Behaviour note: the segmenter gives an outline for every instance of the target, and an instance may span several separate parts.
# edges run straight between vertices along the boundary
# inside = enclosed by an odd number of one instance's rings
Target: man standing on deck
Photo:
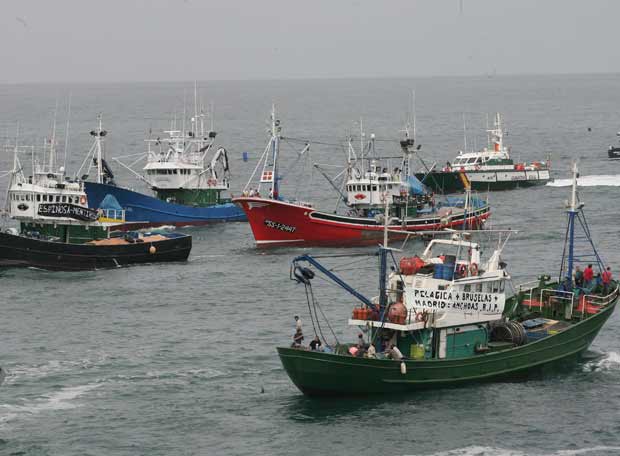
[[[578,287],[582,287],[583,285],[584,275],[579,266],[576,266],[576,269],[574,275],[575,281],[575,285]]]
[[[295,327],[296,331],[301,331],[302,329],[302,322],[298,315],[294,316],[295,323]]]
[[[588,264],[583,273],[584,286],[587,288],[591,288],[594,275],[594,270],[593,272],[592,264]]]
[[[605,271],[602,273],[602,277],[603,291],[606,296],[608,294],[610,285],[611,285],[612,275],[610,268],[611,267],[607,267]]]

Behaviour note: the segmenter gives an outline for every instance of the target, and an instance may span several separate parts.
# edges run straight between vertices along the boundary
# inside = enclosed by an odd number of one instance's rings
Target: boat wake
[[[525,452],[521,450],[513,450],[498,448],[478,446],[471,446],[465,448],[439,452],[429,456],[577,456],[582,455],[586,456],[590,454],[603,455],[616,455],[620,451],[620,447],[599,446],[588,448],[565,450],[561,450],[549,452],[544,452],[537,450],[529,452]]]
[[[610,186],[620,186],[620,175],[593,175],[589,176],[582,176],[578,178],[578,186],[583,187]],[[572,185],[572,179],[556,179],[546,184],[546,186],[557,187],[567,187]]]
[[[55,392],[44,395],[37,399],[26,401],[22,404],[0,404],[0,427],[7,423],[24,416],[32,416],[48,411],[70,409],[81,406],[75,403],[75,399],[96,388],[100,387],[101,383],[94,383],[90,384],[66,387]]]
[[[620,370],[620,353],[614,352],[609,352],[598,358],[594,360],[588,362],[583,365],[583,372],[604,371],[611,371]]]
[[[99,353],[91,357],[77,360],[66,360],[62,361],[56,360],[51,360],[43,364],[31,365],[21,365],[7,366],[6,373],[5,383],[10,384],[27,381],[40,379],[48,376],[67,372],[77,368],[82,369],[96,368],[106,363],[109,357],[107,353]]]

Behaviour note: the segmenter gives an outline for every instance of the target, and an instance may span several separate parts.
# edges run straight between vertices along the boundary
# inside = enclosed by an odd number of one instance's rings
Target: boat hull
[[[112,268],[133,264],[179,261],[186,261],[192,248],[192,236],[176,234],[172,235],[167,239],[150,242],[140,242],[116,245],[70,244],[36,239],[0,232],[0,267],[32,267],[49,270],[62,270],[66,271],[89,270]],[[151,247],[155,247],[155,251],[151,251]]]
[[[457,171],[446,172],[440,171],[434,171],[427,174],[419,173],[415,176],[435,192],[454,193],[463,192],[468,184],[470,185],[472,190],[483,191],[496,191],[516,189],[546,184],[551,180],[549,170],[544,169],[542,170],[525,170],[521,171],[517,170],[499,171],[469,171],[465,172]]]
[[[219,204],[202,207],[187,206],[168,202],[124,188],[111,185],[89,182],[85,182],[85,190],[87,194],[89,207],[97,209],[107,194],[113,195],[124,210],[126,223],[121,229],[132,229],[167,225],[176,226],[182,226],[203,225],[220,222],[242,222],[247,220],[243,210],[231,203]]]
[[[590,345],[615,308],[616,301],[596,314],[554,335],[514,348],[467,358],[458,358],[442,360],[405,360],[406,374],[401,374],[401,361],[363,358],[290,348],[278,347],[278,353],[285,370],[298,389],[307,395],[344,395],[412,392],[434,388],[452,387],[488,381],[513,380],[526,378],[533,373],[563,366],[576,361]]]
[[[287,202],[257,197],[243,197],[232,200],[245,211],[258,247],[286,246],[352,246],[375,245],[382,241],[384,233],[383,223],[372,218],[353,217],[318,211],[309,207]],[[404,239],[410,232],[435,230],[449,227],[456,228],[462,226],[465,220],[471,225],[480,224],[490,216],[490,209],[486,205],[469,212],[466,216],[460,215],[454,217],[447,222],[437,214],[427,215],[409,219],[405,225],[395,224],[390,226],[390,240]]]

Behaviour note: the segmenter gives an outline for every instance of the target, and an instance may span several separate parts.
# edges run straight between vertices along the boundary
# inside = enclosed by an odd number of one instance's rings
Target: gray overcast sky
[[[191,80],[286,78],[457,75],[536,73],[567,73],[620,72],[620,63],[617,30],[620,13],[620,0],[463,0],[465,10],[460,14],[459,0],[104,0],[2,0],[0,22],[0,82],[62,82]]]

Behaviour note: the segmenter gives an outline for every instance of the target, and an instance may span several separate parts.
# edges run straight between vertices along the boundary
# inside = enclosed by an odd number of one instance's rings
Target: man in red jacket
[[[602,274],[602,281],[605,295],[609,292],[609,288],[611,284],[612,277],[612,273],[611,272],[610,267],[607,267],[605,271]]]
[[[588,264],[588,266],[584,269],[583,273],[584,285],[587,288],[591,288],[594,275],[594,270],[593,272],[592,264]]]

